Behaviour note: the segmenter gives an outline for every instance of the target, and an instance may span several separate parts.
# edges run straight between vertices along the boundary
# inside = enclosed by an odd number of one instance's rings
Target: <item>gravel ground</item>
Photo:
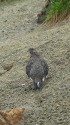
[[[8,109],[18,107],[23,107],[26,109],[24,113],[24,119],[17,125],[70,125],[70,73],[70,19],[67,19],[59,23],[54,26],[48,28],[43,25],[39,25],[36,23],[37,15],[45,4],[45,1],[41,0],[40,1],[36,0],[21,0],[15,2],[7,3],[5,2],[4,4],[0,5],[0,109]],[[43,88],[40,90],[35,91],[31,89],[31,87],[32,81],[28,80],[25,73],[25,69],[26,63],[29,57],[27,51],[29,47],[35,47],[40,53],[47,61],[49,66],[49,72],[47,80],[43,83]],[[13,63],[13,67],[8,71],[4,70],[4,65],[8,64],[9,65],[10,64]]]

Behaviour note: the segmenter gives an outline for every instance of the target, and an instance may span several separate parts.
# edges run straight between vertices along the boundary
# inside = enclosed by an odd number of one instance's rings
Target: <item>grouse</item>
[[[47,60],[44,60],[36,50],[37,49],[31,48],[29,48],[28,52],[30,53],[30,57],[28,62],[27,63],[26,68],[26,72],[27,76],[33,80],[34,89],[40,89],[40,88],[42,85],[42,81],[44,81],[45,80],[47,75],[48,75],[48,65],[46,61]]]

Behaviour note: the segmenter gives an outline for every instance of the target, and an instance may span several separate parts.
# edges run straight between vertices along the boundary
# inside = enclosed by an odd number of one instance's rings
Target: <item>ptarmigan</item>
[[[40,89],[40,88],[42,85],[42,80],[43,82],[48,74],[48,65],[46,61],[47,60],[44,60],[34,48],[31,48],[28,50],[30,54],[30,58],[28,62],[27,63],[26,68],[26,72],[27,76],[33,80],[34,89]]]

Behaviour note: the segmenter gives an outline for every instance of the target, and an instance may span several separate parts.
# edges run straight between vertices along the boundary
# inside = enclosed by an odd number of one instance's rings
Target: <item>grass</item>
[[[46,20],[49,21],[49,20],[53,20],[57,21],[59,17],[63,16],[62,17],[62,19],[66,17],[64,16],[67,16],[70,12],[70,0],[51,0],[49,5],[50,6],[43,8],[42,12],[44,12],[44,15],[43,13],[42,18],[41,16],[39,20],[42,22]]]
[[[70,0],[52,0],[50,5],[48,9],[48,13],[46,10],[46,15],[47,21],[49,19],[54,15],[56,17],[58,17],[62,14],[66,12],[67,15],[70,10]]]

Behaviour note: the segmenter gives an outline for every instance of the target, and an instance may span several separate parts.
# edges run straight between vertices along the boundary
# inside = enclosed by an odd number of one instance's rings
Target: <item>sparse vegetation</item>
[[[45,8],[43,8],[42,12],[41,12],[41,16],[40,17],[38,17],[38,20],[40,20],[40,22],[43,22],[44,20],[50,20],[51,18],[52,20],[54,19],[56,22],[60,16],[62,16],[62,19],[65,18],[65,16],[67,16],[69,13],[70,12],[70,0],[51,0],[52,1],[48,0],[50,4],[49,4],[49,6],[45,6]],[[42,14],[42,13],[44,13]],[[40,19],[39,19],[40,18]]]

